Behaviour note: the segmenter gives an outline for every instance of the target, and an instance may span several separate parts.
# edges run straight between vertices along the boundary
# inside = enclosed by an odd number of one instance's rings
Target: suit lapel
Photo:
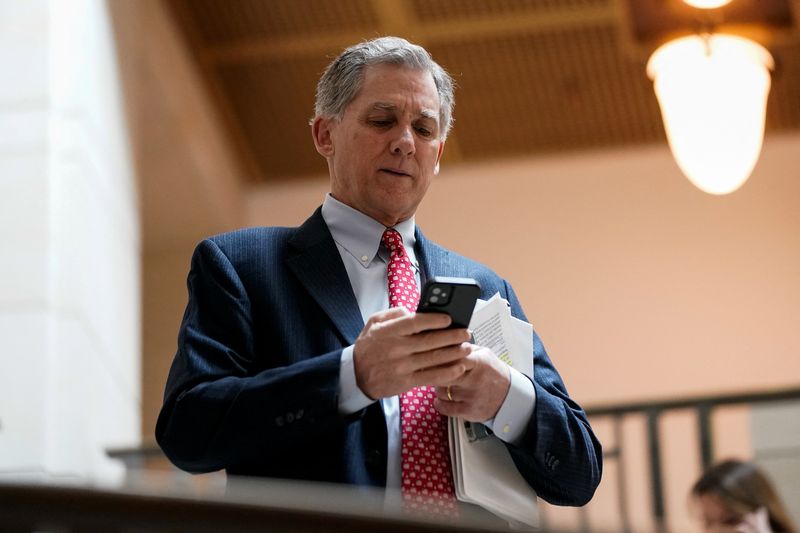
[[[425,276],[424,280],[428,280],[435,276],[444,276],[453,275],[449,273],[450,252],[425,238],[418,226],[416,226],[415,231],[419,263]]]
[[[289,242],[296,252],[286,260],[288,267],[328,316],[348,344],[353,344],[364,325],[358,305],[337,247],[318,208],[310,218],[306,220]],[[426,280],[438,275],[453,275],[450,263],[450,252],[425,238],[417,226],[415,229],[419,261]]]
[[[364,325],[349,279],[337,247],[318,208],[315,212],[299,229],[289,243],[297,252],[286,260],[290,269],[328,316],[348,344],[353,344]]]

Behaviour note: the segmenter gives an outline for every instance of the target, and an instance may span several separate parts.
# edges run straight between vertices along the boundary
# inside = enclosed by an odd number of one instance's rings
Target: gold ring
[[[453,401],[453,399],[451,393],[451,386],[447,386],[447,396],[449,401]]]

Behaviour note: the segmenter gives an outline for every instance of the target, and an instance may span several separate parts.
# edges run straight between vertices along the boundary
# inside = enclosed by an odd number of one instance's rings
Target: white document
[[[505,362],[518,371],[531,378],[533,377],[533,351],[532,326],[528,323],[511,316],[508,302],[497,293],[487,301],[481,300],[477,301],[469,326],[473,332],[474,344],[492,349],[499,359]]]
[[[537,527],[539,522],[535,491],[529,486],[517,469],[505,444],[494,435],[471,441],[463,419],[450,418],[449,423],[449,440],[455,481],[456,495],[459,500],[478,505],[514,524]],[[533,377],[533,352],[532,329],[531,324],[512,317],[506,301],[496,294],[487,301],[478,300],[470,324],[475,344],[491,348],[500,359],[528,377]]]

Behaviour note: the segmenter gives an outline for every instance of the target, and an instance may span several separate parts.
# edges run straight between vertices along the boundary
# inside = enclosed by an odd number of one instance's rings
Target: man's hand
[[[471,353],[465,361],[467,371],[447,385],[437,387],[437,398],[433,406],[440,412],[448,416],[461,417],[468,421],[477,422],[482,422],[495,417],[506,397],[510,386],[511,379],[508,365],[499,360],[495,354],[488,348],[468,344]]]
[[[468,342],[470,333],[465,329],[445,329],[451,322],[449,315],[438,313],[425,313],[413,314],[405,308],[393,308],[372,315],[355,341],[353,356],[357,386],[369,397],[375,399],[397,395],[419,385],[445,385],[456,382],[467,370],[466,358],[473,351]]]

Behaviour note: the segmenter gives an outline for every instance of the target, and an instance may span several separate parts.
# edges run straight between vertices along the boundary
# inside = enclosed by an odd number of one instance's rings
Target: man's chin
[[[410,203],[411,202],[402,201],[395,197],[382,202],[373,204],[372,214],[366,213],[370,216],[387,227],[391,227],[410,218],[414,215],[417,206]]]

